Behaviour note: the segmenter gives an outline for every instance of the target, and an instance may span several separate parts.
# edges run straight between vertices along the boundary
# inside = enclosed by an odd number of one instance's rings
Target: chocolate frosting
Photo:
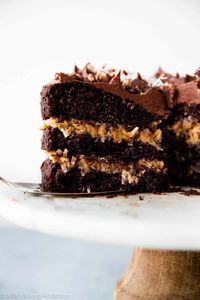
[[[140,74],[133,78],[129,73],[123,70],[119,70],[111,69],[107,70],[103,67],[101,70],[97,70],[90,64],[86,64],[84,68],[80,70],[76,65],[72,74],[58,73],[55,74],[55,79],[49,84],[57,84],[71,82],[82,82],[85,84],[93,85],[95,87],[118,96],[122,98],[122,100],[127,100],[141,106],[148,111],[153,114],[163,116],[167,113],[166,106],[166,100],[165,95],[162,90],[158,90],[157,88],[153,88],[146,80],[142,79]]]
[[[158,80],[159,78],[162,83],[160,87],[166,94],[168,103],[168,106],[171,107],[178,104],[184,104],[189,105],[196,104],[200,104],[200,69],[197,70],[194,75],[188,75],[188,74],[184,77],[180,77],[179,74],[173,75],[165,72],[161,69],[159,69],[155,76]]]

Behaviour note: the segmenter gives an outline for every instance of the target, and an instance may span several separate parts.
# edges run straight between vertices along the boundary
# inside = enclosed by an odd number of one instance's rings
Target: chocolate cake
[[[41,166],[42,176],[42,190],[53,192],[76,192],[113,191],[120,190],[138,192],[153,192],[166,191],[168,184],[168,168],[167,143],[163,138],[164,127],[169,115],[166,92],[162,88],[154,87],[139,75],[135,76],[122,70],[108,69],[104,67],[98,71],[88,63],[83,69],[75,68],[73,73],[69,74],[59,73],[55,74],[55,80],[43,87],[41,94],[41,108],[43,120],[43,126],[42,149],[46,151],[47,158]]]
[[[189,186],[200,187],[200,69],[192,76],[187,75],[183,77],[178,75],[174,76],[160,69],[149,83],[142,78],[140,74],[134,75],[122,70],[108,69],[104,67],[99,70],[94,69],[89,63],[82,69],[75,67],[72,74],[57,73],[54,80],[43,88],[41,94],[41,108],[43,120],[43,126],[42,149],[46,152],[47,158],[41,166],[42,176],[42,190],[52,192],[93,192],[110,191],[159,192],[168,190],[169,185]]]
[[[175,185],[200,187],[200,68],[193,76],[187,75],[181,78],[178,74],[174,76],[161,70],[156,74],[157,79],[161,82],[160,89],[166,93],[169,108],[171,112],[166,125],[167,131],[167,135],[165,139],[168,140],[169,149],[168,154],[169,176],[170,182]]]

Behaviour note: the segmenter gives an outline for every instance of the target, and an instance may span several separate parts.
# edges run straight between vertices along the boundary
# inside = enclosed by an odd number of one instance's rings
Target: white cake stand
[[[99,242],[138,246],[143,248],[137,249],[128,271],[118,283],[115,292],[116,300],[143,299],[160,300],[171,299],[200,299],[200,252],[194,251],[200,249],[200,196],[196,195],[188,196],[178,193],[158,195],[150,194],[126,196],[118,196],[111,198],[105,196],[88,198],[88,197],[75,198],[57,197],[38,197],[20,192],[0,184],[0,215],[9,221],[29,229],[60,236]],[[147,249],[160,249],[158,250],[145,250]]]

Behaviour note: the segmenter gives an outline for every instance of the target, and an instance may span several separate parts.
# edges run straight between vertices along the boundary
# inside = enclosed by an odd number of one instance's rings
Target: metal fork
[[[89,192],[91,193],[85,192],[68,193],[54,192],[45,192],[41,190],[41,188],[40,184],[36,183],[20,182],[13,182],[9,181],[4,178],[0,177],[0,182],[2,182],[8,186],[16,189],[19,191],[36,195],[51,196],[66,196],[70,197],[76,196],[74,197],[81,196],[94,196],[110,194],[115,194],[123,192],[124,191],[119,190],[115,191],[111,191],[95,192]]]

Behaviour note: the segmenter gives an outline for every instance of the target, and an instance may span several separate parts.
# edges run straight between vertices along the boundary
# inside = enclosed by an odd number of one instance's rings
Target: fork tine
[[[16,189],[19,191],[20,191],[37,195],[50,196],[68,196],[66,197],[75,196],[75,197],[82,196],[95,196],[109,194],[115,194],[123,192],[124,191],[117,190],[119,191],[115,191],[95,192],[88,193],[84,192],[76,192],[72,193],[68,192],[69,193],[50,192],[45,192],[41,190],[40,185],[36,183],[18,182],[11,182],[0,176],[0,181],[7,185],[8,186]]]

